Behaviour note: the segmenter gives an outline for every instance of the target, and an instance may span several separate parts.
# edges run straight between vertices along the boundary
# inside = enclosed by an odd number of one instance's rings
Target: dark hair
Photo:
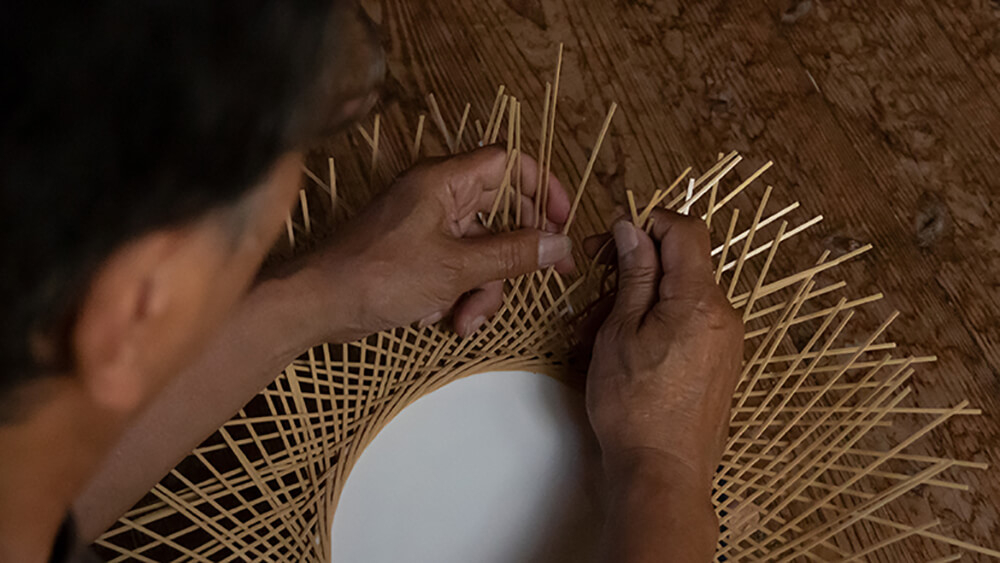
[[[98,265],[114,250],[137,235],[194,218],[214,208],[234,202],[250,189],[280,154],[297,142],[289,126],[312,96],[323,61],[321,55],[338,3],[324,0],[238,2],[147,0],[44,2],[16,0],[4,5],[0,26],[0,132],[0,205],[6,215],[0,222],[0,308],[0,396],[52,366],[37,366],[31,344],[32,335],[66,326]]]

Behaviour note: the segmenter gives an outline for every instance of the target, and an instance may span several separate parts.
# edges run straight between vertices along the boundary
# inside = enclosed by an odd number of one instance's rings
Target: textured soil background
[[[883,290],[887,297],[869,308],[874,320],[898,309],[903,315],[889,331],[904,353],[936,353],[940,362],[919,368],[913,382],[915,399],[921,406],[946,406],[969,397],[986,415],[957,419],[913,451],[990,462],[991,470],[957,472],[955,479],[973,486],[970,493],[920,487],[903,499],[900,517],[923,522],[933,510],[953,535],[998,549],[1000,543],[1000,279],[1000,0],[799,1],[543,0],[363,0],[364,7],[379,24],[389,55],[390,77],[386,105],[409,117],[425,111],[424,94],[435,92],[449,121],[455,124],[466,101],[492,101],[496,85],[503,83],[525,98],[540,99],[551,73],[559,41],[567,46],[554,159],[556,168],[574,169],[584,162],[608,105],[615,100],[622,106],[599,162],[594,189],[602,203],[584,213],[606,215],[628,187],[644,193],[667,184],[689,163],[702,168],[720,151],[741,150],[750,162],[776,161],[766,180],[775,186],[779,204],[798,199],[806,210],[823,213],[827,219],[795,248],[811,261],[826,247],[836,254],[870,241],[876,249],[840,272],[858,295]],[[870,561],[926,560],[948,553],[917,543],[879,552]],[[526,110],[526,124],[538,120]]]

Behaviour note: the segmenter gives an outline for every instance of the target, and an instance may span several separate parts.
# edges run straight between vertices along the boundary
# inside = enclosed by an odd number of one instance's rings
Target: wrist
[[[707,506],[712,487],[712,475],[700,470],[676,455],[656,448],[648,447],[635,447],[624,450],[605,451],[603,460],[606,477],[613,486],[630,486],[637,483],[654,485],[705,498]]]
[[[269,323],[279,330],[274,332],[281,335],[275,345],[291,352],[295,356],[311,346],[310,332],[305,326],[313,321],[304,316],[303,297],[295,288],[290,278],[268,278],[259,281],[251,290],[246,299],[247,303],[256,308],[263,311]]]
[[[353,341],[366,335],[358,321],[360,314],[354,310],[357,300],[346,276],[339,275],[336,269],[315,265],[308,257],[261,280],[254,288],[250,297],[267,301],[272,304],[275,319],[282,327],[287,340],[301,351],[325,343],[336,343]]]
[[[637,448],[624,452],[618,452],[611,456],[605,455],[605,467],[609,488],[611,506],[629,526],[647,526],[643,537],[655,532],[660,539],[659,547],[669,546],[660,555],[670,553],[672,561],[709,561],[715,548],[719,531],[719,522],[711,501],[711,481],[692,471],[674,456],[651,448]],[[636,540],[635,545],[625,541],[625,552],[647,553],[651,547],[648,536]]]

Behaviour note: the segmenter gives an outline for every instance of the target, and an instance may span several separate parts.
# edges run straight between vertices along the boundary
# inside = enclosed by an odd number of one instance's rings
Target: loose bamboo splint
[[[955,479],[957,470],[985,469],[985,464],[920,454],[912,445],[954,417],[980,414],[966,402],[941,408],[913,406],[906,383],[918,367],[934,357],[895,357],[885,335],[895,313],[873,329],[858,320],[857,310],[881,298],[881,293],[852,298],[836,267],[869,251],[870,245],[805,263],[781,248],[821,220],[821,216],[800,218],[797,202],[777,210],[771,202],[772,187],[757,182],[771,162],[738,180],[741,156],[730,152],[697,175],[689,168],[640,206],[633,192],[627,193],[632,219],[643,226],[656,205],[703,217],[713,232],[716,278],[747,324],[745,364],[733,404],[730,437],[712,497],[721,521],[718,561],[861,560],[905,542],[920,542],[941,561],[957,560],[966,551],[1000,558],[999,552],[951,538],[934,519],[908,521],[892,505],[917,487],[968,490]],[[96,543],[100,551],[116,561],[328,561],[331,555],[330,532],[338,498],[356,460],[382,427],[416,399],[462,377],[487,371],[529,370],[569,379],[567,363],[575,336],[571,326],[598,296],[612,289],[593,263],[573,280],[549,270],[507,281],[504,305],[489,325],[465,340],[438,326],[398,328],[352,344],[324,345],[306,352],[232,419],[192,453]],[[501,189],[483,222],[496,232],[539,223],[547,196],[558,112],[561,53],[555,81],[546,86],[535,154],[540,163],[538,205],[527,218],[522,215],[520,166],[526,137],[522,101],[501,86],[483,122],[472,118],[468,104],[453,130],[432,95],[426,100],[442,153],[453,153],[484,144],[506,142],[508,165]],[[322,161],[325,172],[304,171],[312,184],[300,194],[301,206],[287,219],[287,251],[301,251],[324,220],[350,215],[384,181],[419,159],[430,136],[422,114],[410,135],[391,137],[378,114],[370,126],[356,129],[354,154]],[[574,189],[572,217],[565,230],[577,239],[607,229],[585,190],[617,108],[612,104]],[[886,427],[901,421],[911,432],[886,434]]]

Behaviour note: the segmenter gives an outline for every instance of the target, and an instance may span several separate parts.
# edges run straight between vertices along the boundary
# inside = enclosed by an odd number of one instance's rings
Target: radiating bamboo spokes
[[[895,313],[873,324],[860,312],[883,297],[880,293],[857,295],[836,275],[840,267],[866,257],[867,244],[844,253],[805,257],[795,245],[809,238],[822,216],[808,213],[762,180],[772,163],[751,167],[741,154],[720,154],[701,171],[689,166],[666,185],[622,194],[634,223],[648,229],[655,208],[671,209],[704,220],[712,232],[716,279],[745,321],[745,364],[733,401],[728,445],[715,480],[713,499],[721,523],[717,560],[860,560],[908,541],[934,542],[944,548],[1000,557],[994,550],[949,537],[936,519],[905,522],[885,509],[918,485],[953,492],[968,491],[962,472],[985,469],[987,464],[924,454],[915,445],[953,418],[981,414],[968,404],[915,405],[907,383],[933,356],[898,355],[890,336]],[[415,400],[460,378],[487,371],[532,370],[578,383],[581,376],[569,370],[580,314],[615,283],[614,267],[601,266],[595,258],[573,278],[550,269],[506,281],[503,307],[483,329],[463,340],[442,325],[401,327],[349,344],[329,344],[307,351],[211,438],[201,445],[97,543],[114,561],[329,561],[330,531],[339,497],[359,456],[385,425]],[[526,226],[543,227],[559,121],[559,94],[564,65],[561,49],[554,76],[546,85],[542,100],[533,106],[515,84],[500,86],[490,104],[466,104],[459,114],[428,94],[426,112],[403,124],[375,115],[350,133],[354,152],[328,156],[303,168],[307,181],[286,224],[285,251],[302,252],[323,228],[349,217],[384,182],[432,151],[447,154],[492,143],[507,147],[506,172],[482,223],[498,233]],[[562,230],[578,240],[601,229],[609,217],[592,221],[593,183],[605,141],[613,136],[617,106],[611,103],[572,188],[570,218]],[[535,205],[523,207],[522,162],[526,153],[539,162]],[[864,547],[846,539],[859,526],[869,531]],[[537,118],[524,124],[526,107]],[[900,437],[898,422],[913,430]]]

